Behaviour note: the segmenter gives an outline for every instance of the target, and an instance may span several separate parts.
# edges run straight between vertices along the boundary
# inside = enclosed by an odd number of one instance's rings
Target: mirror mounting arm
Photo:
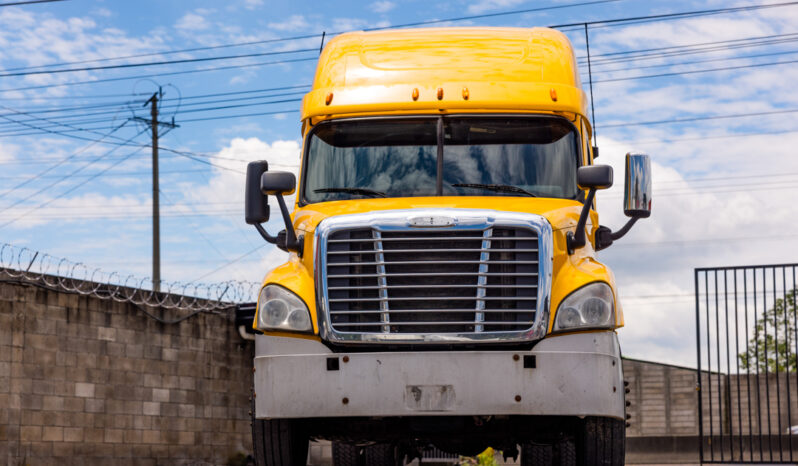
[[[640,217],[634,217],[629,219],[625,225],[618,231],[614,232],[609,228],[605,226],[599,226],[595,236],[595,249],[598,251],[605,249],[613,244],[613,242],[623,237],[632,227]]]
[[[575,232],[568,232],[566,236],[568,254],[572,255],[576,249],[585,246],[586,242],[586,233],[585,231],[586,223],[597,189],[594,187],[589,190],[578,221]]]
[[[264,239],[268,242],[272,244],[277,244],[278,238],[269,234],[266,231],[260,223],[255,223],[254,226],[256,229]]]
[[[304,236],[297,237],[296,232],[294,228],[284,199],[282,193],[275,193],[286,228],[284,238],[285,244],[278,244],[278,246],[285,250],[294,251],[302,258],[303,252]],[[276,241],[283,238],[283,235],[277,235]]]

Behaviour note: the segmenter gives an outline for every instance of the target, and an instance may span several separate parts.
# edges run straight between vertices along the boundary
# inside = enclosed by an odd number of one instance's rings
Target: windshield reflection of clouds
[[[469,188],[457,188],[450,185],[461,183],[513,185],[543,197],[575,198],[577,193],[576,178],[578,138],[569,123],[552,118],[462,118],[444,119],[445,130],[443,181],[443,195],[466,195],[493,196],[514,194]],[[362,188],[386,193],[387,197],[436,196],[437,158],[436,119],[416,119],[353,121],[324,124],[316,129],[310,139],[304,187],[305,199],[310,202],[363,198],[353,193],[315,193],[315,189],[338,188]]]

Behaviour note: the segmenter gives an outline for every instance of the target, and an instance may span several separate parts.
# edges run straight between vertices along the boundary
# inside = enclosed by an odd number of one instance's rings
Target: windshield
[[[446,117],[354,120],[324,123],[314,128],[309,138],[303,173],[303,195],[305,203],[376,197],[454,196],[531,196],[576,199],[577,195],[576,174],[579,157],[578,137],[570,123],[559,117]]]

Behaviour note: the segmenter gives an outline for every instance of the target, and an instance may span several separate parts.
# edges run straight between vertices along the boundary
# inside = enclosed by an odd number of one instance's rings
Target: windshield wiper
[[[317,193],[346,193],[363,195],[377,197],[386,197],[385,193],[365,188],[339,187],[329,188],[315,189],[314,192]]]
[[[533,193],[516,186],[511,185],[495,184],[464,183],[459,183],[457,184],[453,184],[450,186],[457,187],[463,187],[468,188],[483,189],[498,192],[502,192],[517,193],[522,194],[533,197],[539,197]]]

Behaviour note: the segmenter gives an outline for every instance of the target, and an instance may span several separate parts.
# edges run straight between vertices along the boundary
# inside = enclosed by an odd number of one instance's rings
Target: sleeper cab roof
[[[304,98],[302,104],[302,120],[367,114],[463,112],[515,112],[550,111],[586,115],[587,99],[582,88],[572,46],[566,36],[558,31],[546,28],[427,28],[345,33],[334,38],[325,46],[320,56],[312,90]]]

